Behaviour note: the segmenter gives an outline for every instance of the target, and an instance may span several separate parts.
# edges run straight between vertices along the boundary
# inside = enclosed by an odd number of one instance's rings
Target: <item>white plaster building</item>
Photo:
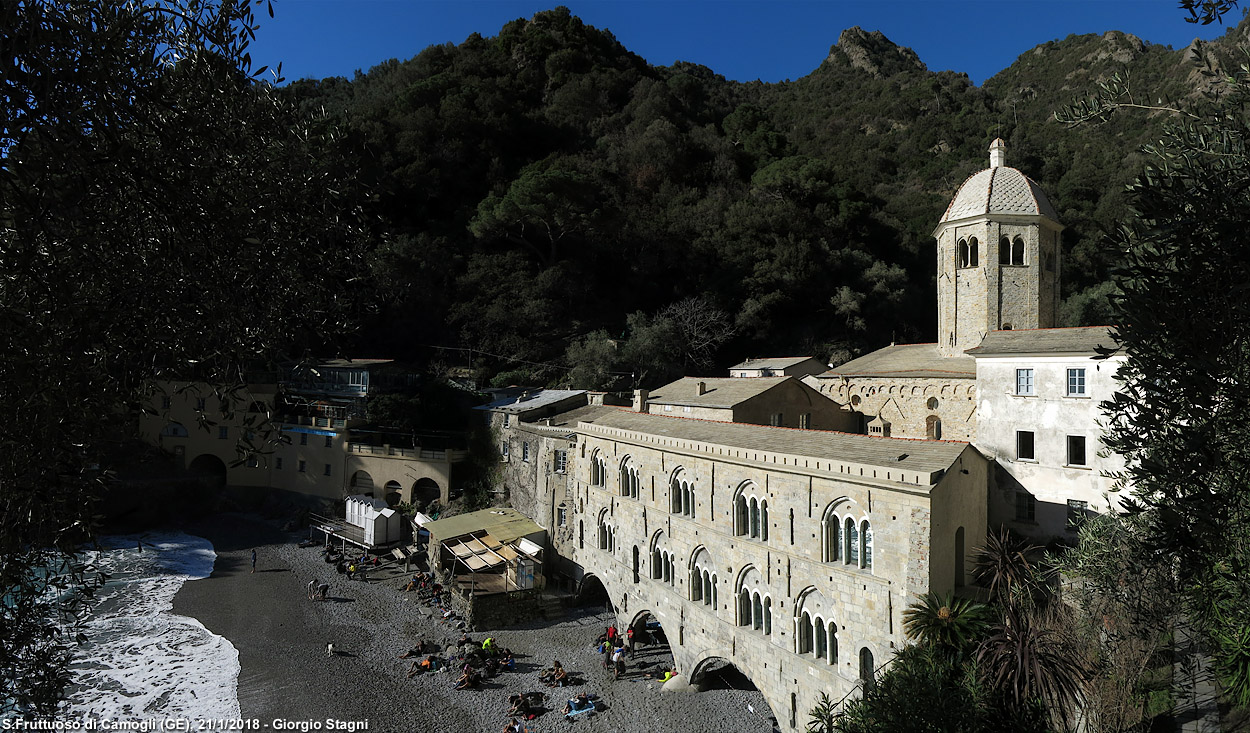
[[[1120,355],[1098,360],[1098,349],[1111,349],[1115,344],[1108,327],[994,331],[968,353],[976,359],[978,397],[975,446],[997,465],[991,480],[989,517],[992,525],[1006,524],[1022,534],[1041,538],[1073,536],[1076,524],[1087,512],[1120,508],[1110,474],[1121,470],[1124,464],[1118,455],[1107,454],[1103,446],[1100,403],[1112,397],[1116,387],[1114,375],[1125,359]]]

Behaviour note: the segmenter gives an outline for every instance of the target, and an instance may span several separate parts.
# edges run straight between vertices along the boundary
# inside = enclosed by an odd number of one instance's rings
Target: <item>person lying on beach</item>
[[[589,699],[587,693],[582,693],[568,700],[562,712],[566,715],[572,713],[587,710],[593,707],[593,703]]]
[[[417,674],[437,669],[438,665],[438,660],[435,656],[431,655],[422,660],[414,660],[411,665],[407,674],[407,678],[411,678]]]
[[[474,670],[467,673],[464,677],[463,682],[458,682],[455,689],[459,690],[473,688],[477,688],[481,681],[481,675],[478,671]]]
[[[662,683],[666,682],[676,676],[677,672],[675,668],[667,668],[657,679]],[[647,673],[646,675],[647,679],[652,677],[651,673]]]

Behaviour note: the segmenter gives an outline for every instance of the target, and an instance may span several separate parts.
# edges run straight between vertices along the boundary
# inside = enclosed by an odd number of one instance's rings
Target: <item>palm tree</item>
[[[837,711],[837,704],[823,691],[817,703],[809,713],[809,721],[806,727],[806,733],[834,733],[839,722],[839,715]]]
[[[1000,693],[1007,708],[1016,715],[1023,716],[1040,703],[1064,729],[1081,696],[1082,685],[1087,675],[1087,665],[1079,646],[1071,637],[1073,622],[1058,610],[1023,609],[1008,604],[1004,610],[1002,622],[993,626],[991,635],[982,642],[977,657],[984,684]]]
[[[1042,573],[1037,562],[1041,548],[1015,535],[1004,527],[988,534],[985,543],[974,551],[974,577],[979,585],[988,589],[992,597],[1005,606],[1015,605],[1023,601],[1046,601],[1046,595]]]
[[[952,651],[963,651],[976,642],[986,629],[989,621],[989,609],[984,605],[965,598],[957,598],[950,594],[944,598],[931,591],[903,612],[903,625],[907,637],[918,641],[922,644]]]

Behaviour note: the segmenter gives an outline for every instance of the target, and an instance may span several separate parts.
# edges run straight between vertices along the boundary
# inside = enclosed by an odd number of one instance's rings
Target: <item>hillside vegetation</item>
[[[843,32],[820,67],[796,82],[733,83],[699,65],[650,66],[606,33],[557,8],[504,26],[497,36],[428,48],[409,60],[387,62],[355,77],[297,81],[285,89],[303,108],[337,117],[373,188],[380,231],[373,270],[385,304],[352,347],[355,352],[473,368],[498,380],[625,388],[685,373],[714,372],[747,355],[808,353],[839,360],[888,343],[933,340],[936,323],[932,229],[964,178],[987,165],[987,145],[996,136],[1008,141],[1008,163],[1041,182],[1064,224],[1063,326],[1106,322],[1109,252],[1102,236],[1126,211],[1125,187],[1140,168],[1139,146],[1157,133],[1159,115],[1120,116],[1101,126],[1063,127],[1052,113],[1119,71],[1146,97],[1190,95],[1199,84],[1192,51],[1152,45],[1124,33],[1072,36],[1036,47],[978,89],[965,74],[929,71],[914,52],[856,27]],[[1245,22],[1211,45],[1215,55],[1227,58],[1246,32]]]

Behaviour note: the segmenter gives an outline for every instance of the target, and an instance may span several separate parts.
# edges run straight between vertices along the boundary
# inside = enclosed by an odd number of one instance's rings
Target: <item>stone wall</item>
[[[851,410],[868,420],[879,415],[890,423],[890,437],[921,439],[930,438],[931,417],[941,421],[941,439],[970,441],[976,433],[976,382],[972,379],[958,379],[863,377],[838,377],[817,379],[819,392],[836,403],[849,405]],[[863,432],[857,426],[852,432]]]

